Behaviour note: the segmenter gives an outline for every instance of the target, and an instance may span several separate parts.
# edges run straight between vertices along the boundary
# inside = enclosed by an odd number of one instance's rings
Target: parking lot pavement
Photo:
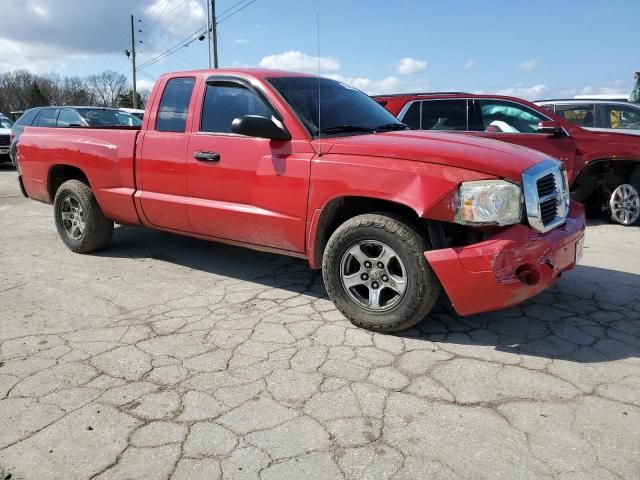
[[[19,194],[14,170],[0,167],[0,418],[0,479],[120,478],[347,479],[487,478],[640,479],[640,228],[604,224],[589,226],[583,265],[563,277],[551,290],[518,308],[467,318],[456,317],[443,305],[417,328],[399,335],[374,334],[351,326],[327,300],[319,273],[309,270],[303,261],[136,228],[118,227],[110,250],[86,256],[70,253],[56,236],[51,207],[26,200]]]

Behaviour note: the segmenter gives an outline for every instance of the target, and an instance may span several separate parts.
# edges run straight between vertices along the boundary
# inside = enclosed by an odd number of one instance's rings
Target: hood
[[[636,129],[618,129],[596,128],[587,128],[585,129],[602,136],[604,134],[614,135],[614,137],[607,137],[614,140],[618,138],[622,135],[631,137],[635,137],[636,142],[638,140],[636,136],[640,136],[640,130]]]
[[[406,130],[402,131],[342,137],[321,138],[322,150],[326,153],[348,155],[362,155],[446,165],[484,173],[494,176],[506,178],[519,182],[523,171],[550,157],[535,150],[498,141],[455,133]],[[317,139],[314,143],[314,149],[318,150]]]
[[[4,128],[0,128],[0,135],[8,135],[10,134],[12,130],[10,129]]]

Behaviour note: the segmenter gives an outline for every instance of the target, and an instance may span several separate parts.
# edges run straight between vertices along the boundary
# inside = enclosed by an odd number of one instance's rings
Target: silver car
[[[617,100],[589,99],[571,99],[561,100],[542,100],[535,103],[576,125],[594,131],[602,131],[610,133],[620,133],[640,136],[640,104]]]

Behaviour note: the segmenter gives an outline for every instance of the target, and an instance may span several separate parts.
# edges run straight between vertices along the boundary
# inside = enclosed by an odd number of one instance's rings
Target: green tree
[[[129,89],[129,91],[122,93],[119,97],[118,102],[118,106],[122,108],[133,108],[133,89]],[[139,92],[136,92],[137,104],[137,108],[144,108],[144,102],[142,97]]]

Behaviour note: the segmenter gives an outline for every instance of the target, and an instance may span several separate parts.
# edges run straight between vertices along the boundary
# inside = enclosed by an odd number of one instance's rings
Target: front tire
[[[59,236],[68,248],[75,253],[88,253],[102,249],[110,243],[114,229],[113,221],[105,217],[96,200],[91,188],[86,184],[78,180],[70,180],[63,183],[56,193],[54,201],[54,217]]]
[[[328,295],[337,307],[354,325],[371,330],[389,332],[407,329],[421,321],[430,311],[438,298],[441,287],[423,253],[431,248],[428,242],[408,221],[385,214],[363,214],[348,220],[333,233],[326,246],[323,259],[323,276]]]

